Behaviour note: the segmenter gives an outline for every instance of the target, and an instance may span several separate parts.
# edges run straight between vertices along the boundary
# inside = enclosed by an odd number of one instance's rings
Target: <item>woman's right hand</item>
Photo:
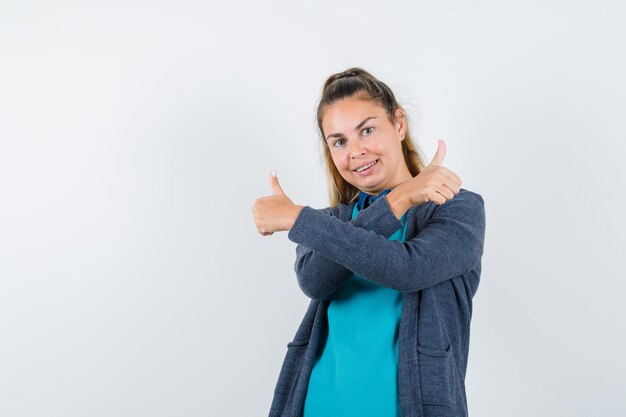
[[[398,185],[401,190],[403,195],[409,200],[411,206],[421,204],[430,201],[438,205],[444,204],[448,200],[452,199],[455,195],[459,193],[462,182],[459,176],[455,173],[442,165],[446,150],[445,142],[440,138],[438,141],[438,150],[428,166],[423,169],[417,176]]]

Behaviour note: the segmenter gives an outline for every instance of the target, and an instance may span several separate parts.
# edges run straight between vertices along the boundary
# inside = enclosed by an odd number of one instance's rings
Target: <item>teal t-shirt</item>
[[[321,339],[307,389],[303,417],[401,417],[397,383],[398,344],[399,328],[402,305],[402,292],[369,282],[354,273],[337,291],[329,302],[327,318],[327,330]],[[403,227],[390,236],[389,240],[406,240],[406,212],[401,219]],[[352,215],[353,220],[359,211],[358,204],[355,204]]]

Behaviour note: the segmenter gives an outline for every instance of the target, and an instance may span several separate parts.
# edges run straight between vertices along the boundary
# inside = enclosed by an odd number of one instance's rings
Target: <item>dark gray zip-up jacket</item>
[[[309,379],[320,337],[326,326],[326,311],[335,291],[354,273],[376,284],[403,292],[403,303],[399,328],[398,385],[402,417],[464,417],[468,416],[465,383],[469,346],[472,299],[479,285],[486,221],[483,197],[476,193],[462,188],[454,198],[439,206],[431,202],[412,207],[407,211],[406,241],[392,241],[387,238],[404,225],[394,215],[385,196],[377,199],[350,221],[354,202],[321,209],[304,206],[287,237],[297,244],[295,270],[299,286],[304,293],[312,299],[293,340],[287,344],[287,350],[274,392],[269,417],[300,417]]]

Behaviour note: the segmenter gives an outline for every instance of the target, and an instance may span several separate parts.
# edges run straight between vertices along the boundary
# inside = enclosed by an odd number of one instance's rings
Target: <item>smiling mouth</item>
[[[361,167],[354,170],[353,171],[358,173],[366,171],[370,169],[376,165],[379,160],[380,159],[377,159],[372,162],[363,166],[367,167],[367,168],[360,170],[359,169],[363,167]]]

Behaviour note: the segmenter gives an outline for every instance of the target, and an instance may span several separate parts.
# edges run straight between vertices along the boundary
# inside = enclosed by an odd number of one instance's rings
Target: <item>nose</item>
[[[349,141],[350,145],[350,154],[352,158],[358,157],[363,155],[365,152],[362,144],[359,140]]]

